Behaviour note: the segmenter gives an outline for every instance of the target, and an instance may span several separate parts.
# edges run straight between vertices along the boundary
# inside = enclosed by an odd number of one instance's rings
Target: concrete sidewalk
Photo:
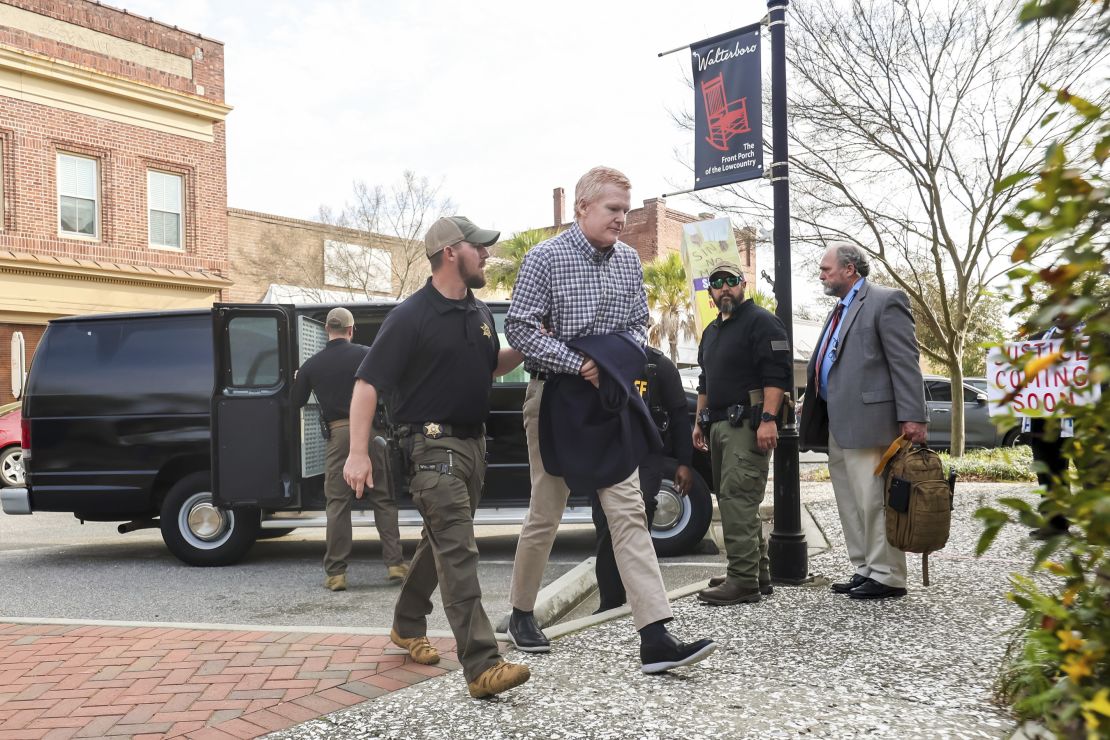
[[[982,504],[1004,494],[1036,499],[1030,485],[960,484],[952,534],[947,549],[930,557],[932,587],[920,586],[920,556],[910,556],[910,593],[905,599],[863,603],[832,594],[826,585],[849,574],[835,504],[815,489],[806,499],[810,513],[829,540],[832,548],[811,558],[812,583],[799,587],[777,587],[774,595],[755,605],[707,608],[690,596],[676,603],[673,631],[682,638],[713,637],[721,648],[702,664],[655,677],[640,674],[636,635],[627,617],[561,637],[548,655],[508,654],[509,659],[529,663],[533,676],[531,682],[494,700],[471,700],[457,671],[278,733],[277,738],[629,738],[852,737],[863,735],[904,738],[1005,737],[1016,728],[1008,713],[992,701],[992,685],[1019,611],[1005,600],[1009,573],[1027,568],[1029,541],[1018,530],[1005,531],[987,558],[975,559],[972,552],[981,527],[971,514]]]

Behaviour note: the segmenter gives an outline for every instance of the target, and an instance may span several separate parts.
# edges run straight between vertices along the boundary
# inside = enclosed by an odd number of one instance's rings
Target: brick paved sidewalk
[[[444,657],[437,667],[415,664],[385,636],[304,632],[224,630],[151,627],[0,624],[0,738],[134,737],[139,738],[183,737],[210,740],[254,737],[336,711],[458,668],[452,639],[431,639]]]

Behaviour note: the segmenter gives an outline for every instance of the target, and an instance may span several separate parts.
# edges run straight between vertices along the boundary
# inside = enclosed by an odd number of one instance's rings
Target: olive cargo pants
[[[770,584],[769,560],[758,509],[764,497],[769,467],[769,454],[760,453],[756,446],[756,434],[746,420],[739,427],[731,427],[727,421],[716,421],[710,429],[709,440],[714,483],[721,518],[727,561],[727,578],[746,588],[756,588],[760,584]]]
[[[343,479],[343,468],[348,455],[350,434],[348,420],[340,420],[329,423],[330,435],[325,448],[326,543],[324,566],[328,576],[346,573],[353,544],[351,512],[355,493]],[[404,561],[399,531],[397,506],[388,489],[384,456],[376,445],[370,445],[374,468],[374,486],[365,492],[374,510],[374,522],[381,542],[383,560],[387,566],[398,565]]]
[[[474,535],[473,514],[479,502],[485,475],[485,437],[470,439],[451,437],[430,439],[414,434],[412,459],[414,466],[450,464],[451,473],[417,469],[410,482],[410,491],[414,502],[424,521],[421,537],[395,608],[393,627],[400,636],[407,638],[425,636],[427,629],[427,616],[432,610],[431,595],[439,585],[445,612],[455,639],[465,678],[469,683],[501,660],[494,632],[481,602],[481,590],[477,571],[479,555]]]

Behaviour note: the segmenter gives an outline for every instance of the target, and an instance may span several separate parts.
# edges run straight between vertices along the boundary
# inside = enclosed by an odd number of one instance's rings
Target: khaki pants
[[[745,588],[755,588],[760,584],[770,584],[769,561],[759,513],[760,504],[764,499],[769,467],[769,455],[761,453],[756,449],[756,434],[746,420],[740,427],[731,427],[727,421],[718,421],[711,426],[709,435],[714,487],[717,496],[728,563],[727,576]]]
[[[539,446],[539,411],[544,382],[532,379],[528,386],[523,407],[523,419],[527,438],[531,483],[531,501],[519,538],[514,563],[510,596],[511,605],[525,612],[533,609],[557,530],[569,496],[569,490],[563,478],[548,474],[543,467]],[[598,491],[598,497],[607,519],[618,571],[626,589],[636,629],[673,617],[646,522],[644,504],[638,481],[638,471],[634,470],[624,481]]]
[[[326,444],[325,457],[325,489],[327,522],[324,566],[327,576],[346,573],[353,544],[351,514],[354,492],[343,479],[343,468],[349,452],[349,422],[343,420],[330,423],[331,434]],[[374,511],[374,522],[380,538],[384,563],[388,566],[402,564],[403,556],[399,532],[397,507],[386,484],[386,468],[384,456],[376,445],[370,445],[374,469],[374,487],[366,492]]]
[[[415,434],[412,460],[415,465],[451,463],[452,472],[420,471],[411,478],[410,491],[414,502],[424,521],[424,529],[395,608],[393,627],[400,636],[409,638],[426,635],[427,617],[432,611],[431,595],[439,585],[443,606],[454,636],[466,680],[472,681],[500,660],[496,638],[482,603],[477,569],[479,555],[474,535],[473,514],[479,502],[485,475],[485,438],[467,439],[448,437],[433,440]]]
[[[884,483],[882,477],[874,475],[874,470],[885,450],[881,448],[842,449],[830,433],[828,444],[829,469],[849,557],[856,573],[891,587],[904,588],[906,584],[906,554],[887,543],[885,527]]]

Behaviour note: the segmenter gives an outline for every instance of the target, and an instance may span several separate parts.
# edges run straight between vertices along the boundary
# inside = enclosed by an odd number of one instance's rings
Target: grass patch
[[[1036,482],[1036,476],[1032,470],[1033,459],[1030,446],[1019,446],[1010,448],[978,449],[967,451],[963,457],[954,458],[944,452],[940,453],[945,469],[954,469],[958,476],[958,480],[971,481],[1016,482]]]
[[[967,451],[963,457],[954,458],[944,451],[940,454],[945,469],[955,469],[959,481],[980,482],[1036,482],[1036,477],[1032,470],[1032,453],[1028,445],[1010,448],[978,449]],[[827,464],[808,468],[802,472],[801,480],[809,482],[828,482],[830,478]]]

